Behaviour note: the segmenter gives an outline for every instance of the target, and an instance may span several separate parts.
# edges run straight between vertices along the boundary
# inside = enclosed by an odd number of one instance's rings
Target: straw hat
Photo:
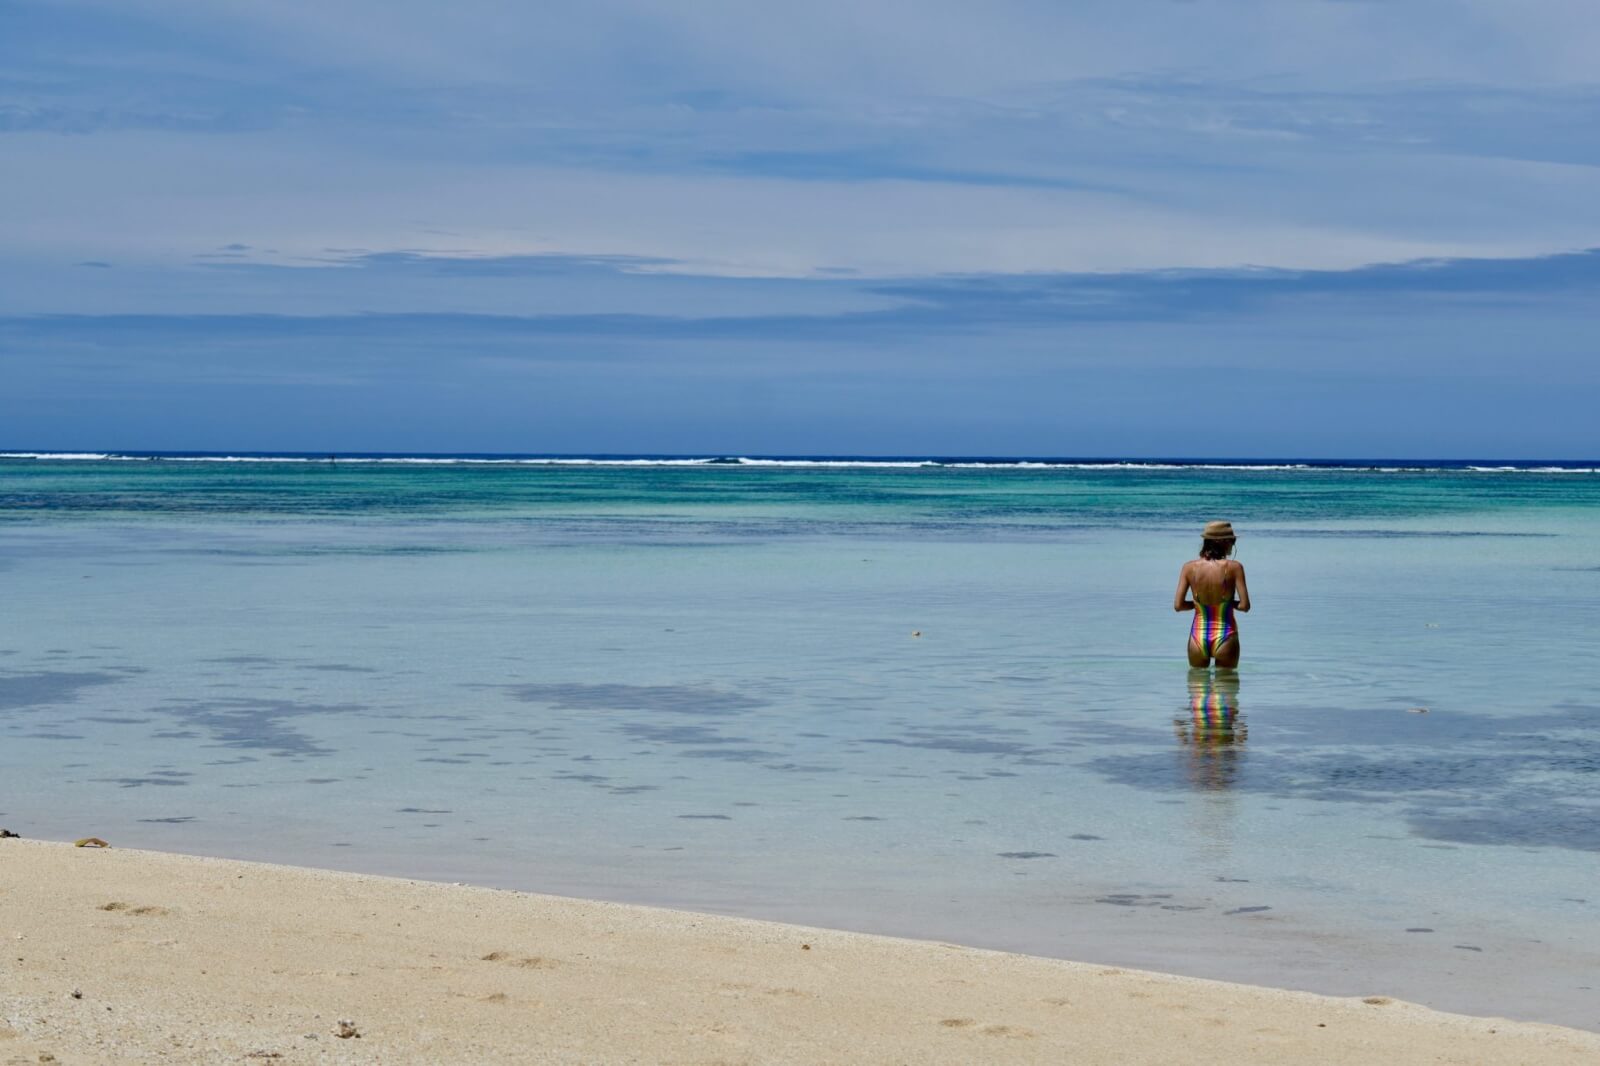
[[[1204,539],[1213,540],[1236,540],[1235,534],[1230,522],[1226,521],[1212,521],[1205,525],[1202,535]]]

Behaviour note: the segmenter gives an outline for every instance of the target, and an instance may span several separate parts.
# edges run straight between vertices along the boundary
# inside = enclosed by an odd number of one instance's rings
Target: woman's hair
[[[1221,560],[1227,558],[1233,551],[1236,541],[1232,539],[1219,539],[1205,538],[1202,542],[1200,553],[1201,558],[1211,560]]]

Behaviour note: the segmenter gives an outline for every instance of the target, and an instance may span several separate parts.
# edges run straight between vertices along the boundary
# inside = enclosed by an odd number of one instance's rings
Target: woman
[[[1240,646],[1234,611],[1249,612],[1250,602],[1244,569],[1240,563],[1229,558],[1235,546],[1235,536],[1230,522],[1212,521],[1204,527],[1200,557],[1185,564],[1181,570],[1174,602],[1174,611],[1194,611],[1187,652],[1190,667],[1205,668],[1214,660],[1216,667],[1230,669],[1237,667],[1240,656]]]

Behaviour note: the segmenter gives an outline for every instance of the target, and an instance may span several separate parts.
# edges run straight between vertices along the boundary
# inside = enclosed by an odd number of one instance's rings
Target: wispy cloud
[[[841,267],[877,273],[1272,265],[1336,267],[1420,255],[1529,255],[1600,243],[1594,128],[1600,105],[1582,43],[1600,43],[1600,18],[1589,5],[1548,0],[1510,9],[1492,2],[1383,4],[1225,0],[1201,4],[809,5],[801,10],[716,2],[665,12],[651,5],[608,1],[561,12],[474,0],[443,16],[431,5],[360,2],[336,5],[69,0],[12,4],[1,17],[0,151],[21,194],[7,227],[25,247],[72,246],[80,259],[197,253],[243,232],[250,243],[304,256],[319,246],[360,244],[379,250],[453,246],[479,252],[592,251],[681,259],[702,272],[796,274]]]

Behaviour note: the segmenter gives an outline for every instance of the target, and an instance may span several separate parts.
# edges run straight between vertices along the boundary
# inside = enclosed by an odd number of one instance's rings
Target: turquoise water
[[[0,824],[24,835],[273,860],[695,908],[946,940],[1345,994],[1390,994],[1449,1009],[1600,1026],[1600,683],[1594,606],[1600,595],[1600,474],[1589,472],[1215,468],[132,462],[0,460]],[[1241,619],[1244,665],[1234,681],[1189,673],[1171,591],[1203,521],[1222,516],[1238,527],[1256,609]]]

